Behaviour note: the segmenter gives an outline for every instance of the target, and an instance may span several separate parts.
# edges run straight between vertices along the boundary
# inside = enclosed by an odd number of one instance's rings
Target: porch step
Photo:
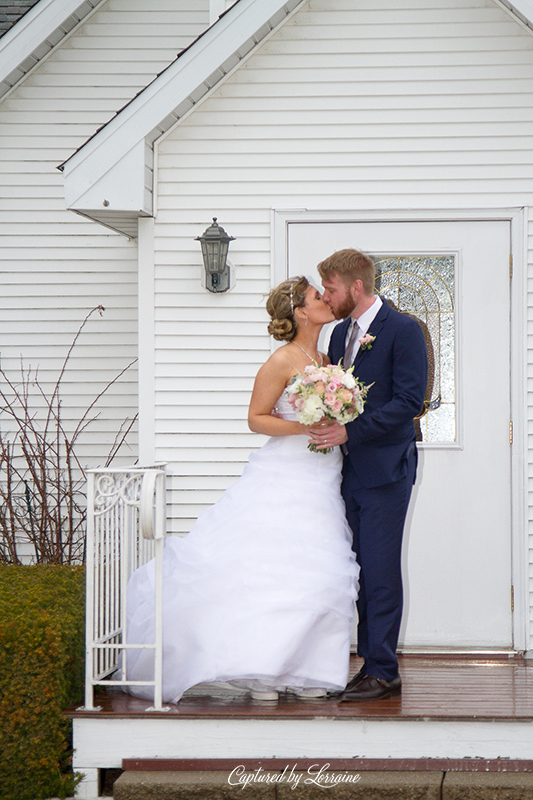
[[[237,775],[230,778],[228,771],[204,772],[124,772],[114,785],[114,800],[220,800],[251,797],[255,800],[324,800],[324,793],[328,796],[362,798],[366,800],[435,800],[441,800],[442,772],[403,772],[329,773],[332,781],[334,775],[346,779],[336,785],[326,782],[325,772],[316,783],[310,782],[313,776],[306,772],[288,774],[285,781],[276,782],[282,773],[276,772],[265,772],[258,775],[254,770],[245,774],[251,778],[247,785],[239,784]],[[273,780],[269,784],[267,778]]]
[[[231,800],[248,796],[254,800],[323,800],[326,788],[328,797],[359,800],[533,800],[533,773],[477,772],[382,771],[340,772],[322,773],[322,778],[308,773],[286,773],[282,782],[280,772],[262,772],[249,771],[240,775],[231,774],[227,771],[125,771],[114,784],[113,794],[114,800]],[[250,780],[245,786],[237,781]]]

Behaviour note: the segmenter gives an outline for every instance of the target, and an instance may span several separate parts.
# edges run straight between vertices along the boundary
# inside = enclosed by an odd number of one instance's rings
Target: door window
[[[455,341],[454,295],[455,277],[455,255],[416,255],[374,256],[376,271],[376,289],[394,308],[414,318],[420,324],[425,336],[428,352],[428,384],[423,413],[416,421],[417,440],[432,443],[452,443],[456,442]]]

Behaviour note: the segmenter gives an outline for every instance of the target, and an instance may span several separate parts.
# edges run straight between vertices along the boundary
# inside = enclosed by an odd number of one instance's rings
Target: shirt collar
[[[360,328],[361,336],[365,336],[383,304],[381,298],[376,294],[373,304],[356,320]]]

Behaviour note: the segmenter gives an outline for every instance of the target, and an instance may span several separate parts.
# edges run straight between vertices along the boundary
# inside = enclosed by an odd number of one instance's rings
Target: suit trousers
[[[398,676],[398,662],[396,652],[402,613],[403,597],[401,569],[401,553],[404,525],[416,471],[417,451],[412,446],[408,459],[406,476],[398,481],[369,489],[363,487],[347,457],[345,462],[342,486],[342,493],[345,503],[348,522],[353,532],[353,549],[361,569],[359,598],[357,602],[358,616],[358,655],[364,659],[363,669],[366,674],[389,681]]]

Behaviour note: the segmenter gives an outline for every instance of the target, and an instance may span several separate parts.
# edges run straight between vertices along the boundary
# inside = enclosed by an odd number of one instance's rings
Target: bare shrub
[[[21,362],[20,380],[14,381],[0,367],[0,415],[10,420],[9,430],[5,434],[0,428],[0,563],[21,564],[20,549],[24,542],[32,543],[36,563],[55,564],[74,564],[84,562],[85,523],[86,519],[85,471],[76,453],[76,445],[80,436],[99,415],[94,409],[98,401],[137,360],[132,361],[111,380],[91,401],[71,431],[67,431],[61,416],[61,386],[70,357],[89,318],[96,312],[103,313],[104,308],[98,305],[87,314],[72,341],[52,390],[47,394],[39,380],[38,371],[27,368]],[[137,415],[121,424],[104,465],[110,464],[119,451],[136,420]]]

